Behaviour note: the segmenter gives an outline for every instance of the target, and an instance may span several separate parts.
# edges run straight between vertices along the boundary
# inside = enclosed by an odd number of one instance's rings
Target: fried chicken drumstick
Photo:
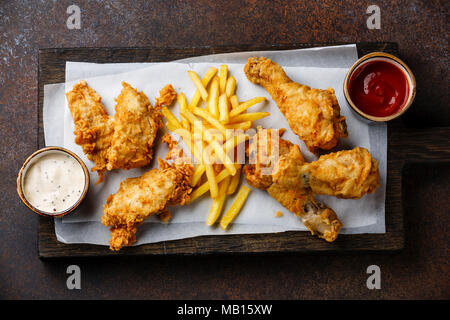
[[[169,144],[169,152],[165,159],[172,159],[172,164],[160,159],[158,159],[160,169],[153,169],[147,172],[140,177],[134,178],[129,178],[121,182],[118,192],[109,196],[104,207],[104,214],[101,220],[104,225],[110,227],[111,236],[110,243],[111,250],[119,250],[124,246],[128,246],[132,244],[136,241],[136,231],[138,226],[141,225],[148,216],[156,214],[168,214],[167,206],[176,205],[184,205],[189,198],[189,194],[191,191],[190,183],[193,173],[193,166],[190,158],[184,157],[182,151],[175,142],[171,140],[169,135],[165,135],[162,140]]]
[[[276,165],[273,176],[273,180],[277,183],[287,188],[294,188],[299,185],[305,188],[310,188],[313,193],[334,196],[339,198],[354,199],[360,198],[367,193],[372,193],[379,185],[379,178],[378,163],[376,159],[372,158],[368,150],[364,148],[357,147],[352,150],[346,150],[321,156],[318,160],[310,163],[306,163],[288,155],[282,155]]]
[[[245,166],[243,170],[247,181],[253,187],[265,190],[274,198],[290,211],[300,218],[304,224],[310,231],[329,242],[333,241],[336,239],[342,224],[337,217],[335,211],[316,201],[310,188],[304,188],[300,185],[286,187],[274,181],[273,176],[277,161],[279,155],[294,159],[298,163],[303,163],[305,162],[298,146],[293,144],[288,141],[279,139],[277,131],[258,128],[258,133],[254,136],[250,145],[247,151],[250,164]]]
[[[286,74],[280,65],[264,57],[257,58],[252,56],[244,67],[244,71],[249,81],[256,84],[262,85],[269,93],[275,101],[279,108],[286,118],[292,130],[296,134],[303,140],[310,151],[315,153],[320,149],[329,150],[336,146],[341,137],[347,137],[347,132],[345,118],[340,115],[340,108],[333,89],[329,88],[328,90],[312,89],[310,87],[292,81]]]

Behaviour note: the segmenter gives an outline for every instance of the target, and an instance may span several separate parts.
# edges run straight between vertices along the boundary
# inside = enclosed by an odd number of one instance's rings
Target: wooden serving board
[[[328,243],[311,235],[307,232],[296,231],[266,234],[206,236],[156,243],[124,248],[118,252],[112,252],[105,246],[82,244],[64,244],[56,240],[53,219],[39,217],[38,244],[38,253],[40,258],[124,255],[155,255],[178,254],[188,255],[197,254],[302,252],[335,251],[384,251],[401,250],[404,246],[404,236],[401,181],[402,171],[406,157],[417,161],[438,160],[449,161],[450,155],[447,146],[450,137],[448,128],[439,128],[416,131],[406,130],[398,121],[388,123],[388,165],[386,199],[386,234],[376,234],[340,235],[334,243]],[[278,50],[334,45],[335,44],[305,44],[264,46],[241,46],[182,48],[78,48],[44,49],[39,50],[38,131],[37,148],[45,147],[42,118],[44,85],[65,82],[65,61],[72,61],[104,63],[137,62],[162,62],[195,56],[241,51]],[[358,43],[357,48],[360,56],[373,51],[383,51],[397,55],[397,43]],[[422,149],[415,148],[418,144]]]

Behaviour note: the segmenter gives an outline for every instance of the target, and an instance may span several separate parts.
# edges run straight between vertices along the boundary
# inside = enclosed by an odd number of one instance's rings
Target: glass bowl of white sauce
[[[18,174],[17,183],[17,191],[20,198],[27,207],[40,215],[54,217],[61,217],[71,212],[83,201],[87,194],[90,181],[88,169],[82,160],[74,153],[64,148],[58,147],[46,147],[35,152],[26,159]]]

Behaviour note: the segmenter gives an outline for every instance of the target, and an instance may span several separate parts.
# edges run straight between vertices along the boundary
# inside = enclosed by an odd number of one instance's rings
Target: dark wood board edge
[[[39,231],[38,252],[40,258],[77,257],[122,255],[156,255],[179,254],[187,255],[200,254],[305,252],[379,251],[392,251],[404,249],[403,215],[401,201],[401,177],[404,160],[399,152],[391,147],[392,132],[402,125],[390,123],[388,127],[388,180],[386,194],[386,234],[376,234],[340,235],[336,241],[330,244],[311,236],[308,232],[287,232],[272,234],[205,236],[143,245],[134,247],[124,248],[118,253],[110,251],[107,247],[84,244],[74,244],[68,245],[58,242],[54,233],[54,226],[53,221],[39,216]],[[185,48],[80,48],[40,49],[39,54],[39,79],[38,94],[39,100],[38,147],[44,146],[43,127],[42,120],[43,88],[44,84],[64,82],[65,61],[118,62],[142,62],[171,60],[194,56],[239,51],[272,50],[280,50],[344,44],[334,43],[332,44],[308,44],[257,46],[250,45],[240,46]],[[360,56],[373,51],[382,51],[397,54],[397,43],[360,43],[356,45]]]

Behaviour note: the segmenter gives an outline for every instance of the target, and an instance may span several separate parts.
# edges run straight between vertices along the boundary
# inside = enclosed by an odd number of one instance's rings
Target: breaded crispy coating
[[[292,158],[285,156],[280,157],[275,169],[273,176],[275,182],[288,188],[296,187],[300,182],[303,187],[311,189],[313,193],[334,196],[339,198],[354,199],[360,198],[367,193],[372,193],[379,185],[379,178],[378,163],[376,159],[372,157],[367,149],[359,147],[349,150],[345,150],[321,156],[318,160],[310,163],[299,162]]]
[[[273,174],[279,157],[283,156],[294,159],[298,163],[305,163],[304,159],[298,146],[279,138],[278,134],[273,130],[263,129],[259,126],[257,134],[253,138],[251,143],[247,151],[249,156],[249,164],[244,167],[243,171],[246,177],[247,182],[253,187],[265,190],[275,199],[286,208],[300,218],[304,224],[310,231],[329,242],[333,241],[336,239],[342,224],[333,210],[316,201],[310,188],[304,188],[299,184],[295,186],[286,187],[274,181]]]
[[[344,117],[340,115],[340,108],[333,89],[330,88],[326,90],[316,89],[292,81],[286,74],[280,65],[264,57],[257,58],[253,57],[248,59],[248,63],[244,66],[244,71],[249,81],[263,86],[270,94],[287,120],[293,132],[303,140],[310,151],[315,153],[320,149],[329,150],[336,146],[341,137],[347,137],[347,129]]]
[[[113,121],[108,115],[101,101],[101,97],[96,91],[89,87],[84,80],[76,84],[70,92],[66,93],[66,96],[71,114],[73,119],[75,128],[74,132],[75,138],[75,143],[81,146],[88,159],[95,163],[95,167],[92,168],[92,171],[97,171],[99,176],[97,183],[102,182],[104,178],[104,173],[107,167],[107,156],[111,143],[114,131]]]
[[[152,107],[147,97],[143,92],[139,92],[135,89],[125,82],[122,82],[123,88],[120,94],[116,99],[115,113],[114,118],[114,134],[112,140],[111,146],[108,152],[108,161],[107,170],[120,169],[130,169],[144,166],[150,163],[153,155],[153,145],[159,128],[162,128],[161,114],[158,110]]]
[[[98,183],[103,181],[105,170],[138,168],[149,164],[153,156],[153,148],[158,130],[162,125],[162,116],[160,110],[163,105],[170,105],[177,95],[173,88],[170,84],[161,89],[159,98],[157,98],[155,108],[152,107],[147,97],[143,92],[139,92],[127,83],[122,81],[123,88],[120,94],[116,99],[115,113],[113,117],[108,115],[102,103],[99,94],[87,85],[86,81],[82,80],[77,84],[66,95],[75,126],[75,142],[82,146],[84,154],[97,165],[91,170],[97,171],[99,176]]]
[[[187,203],[191,189],[190,183],[193,173],[193,166],[190,158],[184,157],[181,149],[171,140],[169,135],[165,135],[162,140],[168,144],[170,150],[165,159],[172,159],[172,164],[158,158],[160,168],[150,170],[139,177],[133,178],[129,178],[121,182],[119,190],[115,194],[111,194],[107,199],[104,209],[104,214],[101,220],[104,225],[110,227],[111,234],[110,245],[111,250],[118,250],[123,246],[128,246],[132,244],[136,241],[136,235],[137,227],[143,223],[145,219],[151,215],[158,214],[164,219],[171,217],[166,207],[174,205],[183,205]]]

